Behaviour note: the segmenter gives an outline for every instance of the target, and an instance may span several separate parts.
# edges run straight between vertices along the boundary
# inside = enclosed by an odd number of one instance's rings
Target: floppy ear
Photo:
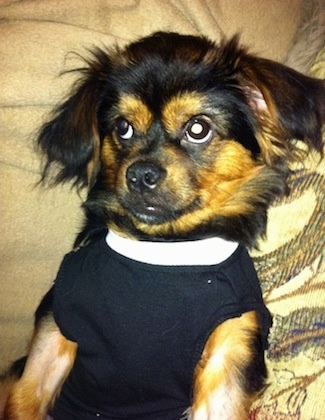
[[[88,67],[76,70],[83,75],[76,83],[68,99],[57,108],[54,112],[53,118],[42,127],[38,139],[38,146],[47,158],[43,173],[42,180],[48,177],[50,170],[54,165],[55,172],[54,183],[58,183],[73,180],[76,186],[85,186],[92,183],[98,172],[100,163],[99,156],[100,142],[98,129],[97,112],[102,90],[109,77],[111,66],[109,55],[99,49],[93,52],[93,60],[86,60]]]
[[[290,160],[296,157],[294,140],[301,140],[314,149],[321,153],[323,148],[322,141],[322,124],[325,118],[325,86],[324,81],[305,76],[281,64],[268,60],[244,54],[241,57],[239,79],[248,102],[257,117],[259,124],[258,138],[264,159],[270,165],[280,157]]]

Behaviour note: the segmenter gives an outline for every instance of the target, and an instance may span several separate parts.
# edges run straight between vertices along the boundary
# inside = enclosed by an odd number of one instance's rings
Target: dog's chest
[[[145,405],[149,401],[163,401],[166,406],[168,399],[189,404],[194,370],[209,335],[218,324],[228,318],[241,315],[243,302],[252,305],[258,302],[258,298],[248,286],[234,288],[234,283],[230,279],[232,270],[235,279],[242,263],[221,264],[217,266],[181,267],[156,266],[137,262],[118,255],[103,242],[68,256],[59,274],[56,285],[54,311],[56,320],[64,335],[78,343],[78,357],[70,379],[73,384],[73,392],[82,400],[97,401],[99,405],[134,404],[141,402]],[[92,391],[85,396],[83,388],[85,383]]]

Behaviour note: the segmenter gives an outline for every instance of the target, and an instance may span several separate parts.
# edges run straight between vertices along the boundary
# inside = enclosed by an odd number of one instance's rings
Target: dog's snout
[[[138,192],[143,192],[146,190],[151,190],[155,188],[159,182],[164,176],[166,171],[157,165],[152,163],[144,162],[138,162],[131,165],[128,169],[126,175],[127,181],[129,188]]]

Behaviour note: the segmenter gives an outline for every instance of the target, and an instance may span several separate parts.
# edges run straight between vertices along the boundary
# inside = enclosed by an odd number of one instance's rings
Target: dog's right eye
[[[131,124],[126,120],[122,118],[119,118],[116,122],[116,132],[119,138],[123,140],[128,140],[132,138],[134,133],[134,130]]]

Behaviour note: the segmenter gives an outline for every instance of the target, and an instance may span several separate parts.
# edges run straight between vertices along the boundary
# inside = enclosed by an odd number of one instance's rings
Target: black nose
[[[155,164],[146,162],[136,162],[129,167],[126,174],[127,181],[129,188],[138,192],[142,192],[156,188],[157,184],[163,177],[166,171]]]

